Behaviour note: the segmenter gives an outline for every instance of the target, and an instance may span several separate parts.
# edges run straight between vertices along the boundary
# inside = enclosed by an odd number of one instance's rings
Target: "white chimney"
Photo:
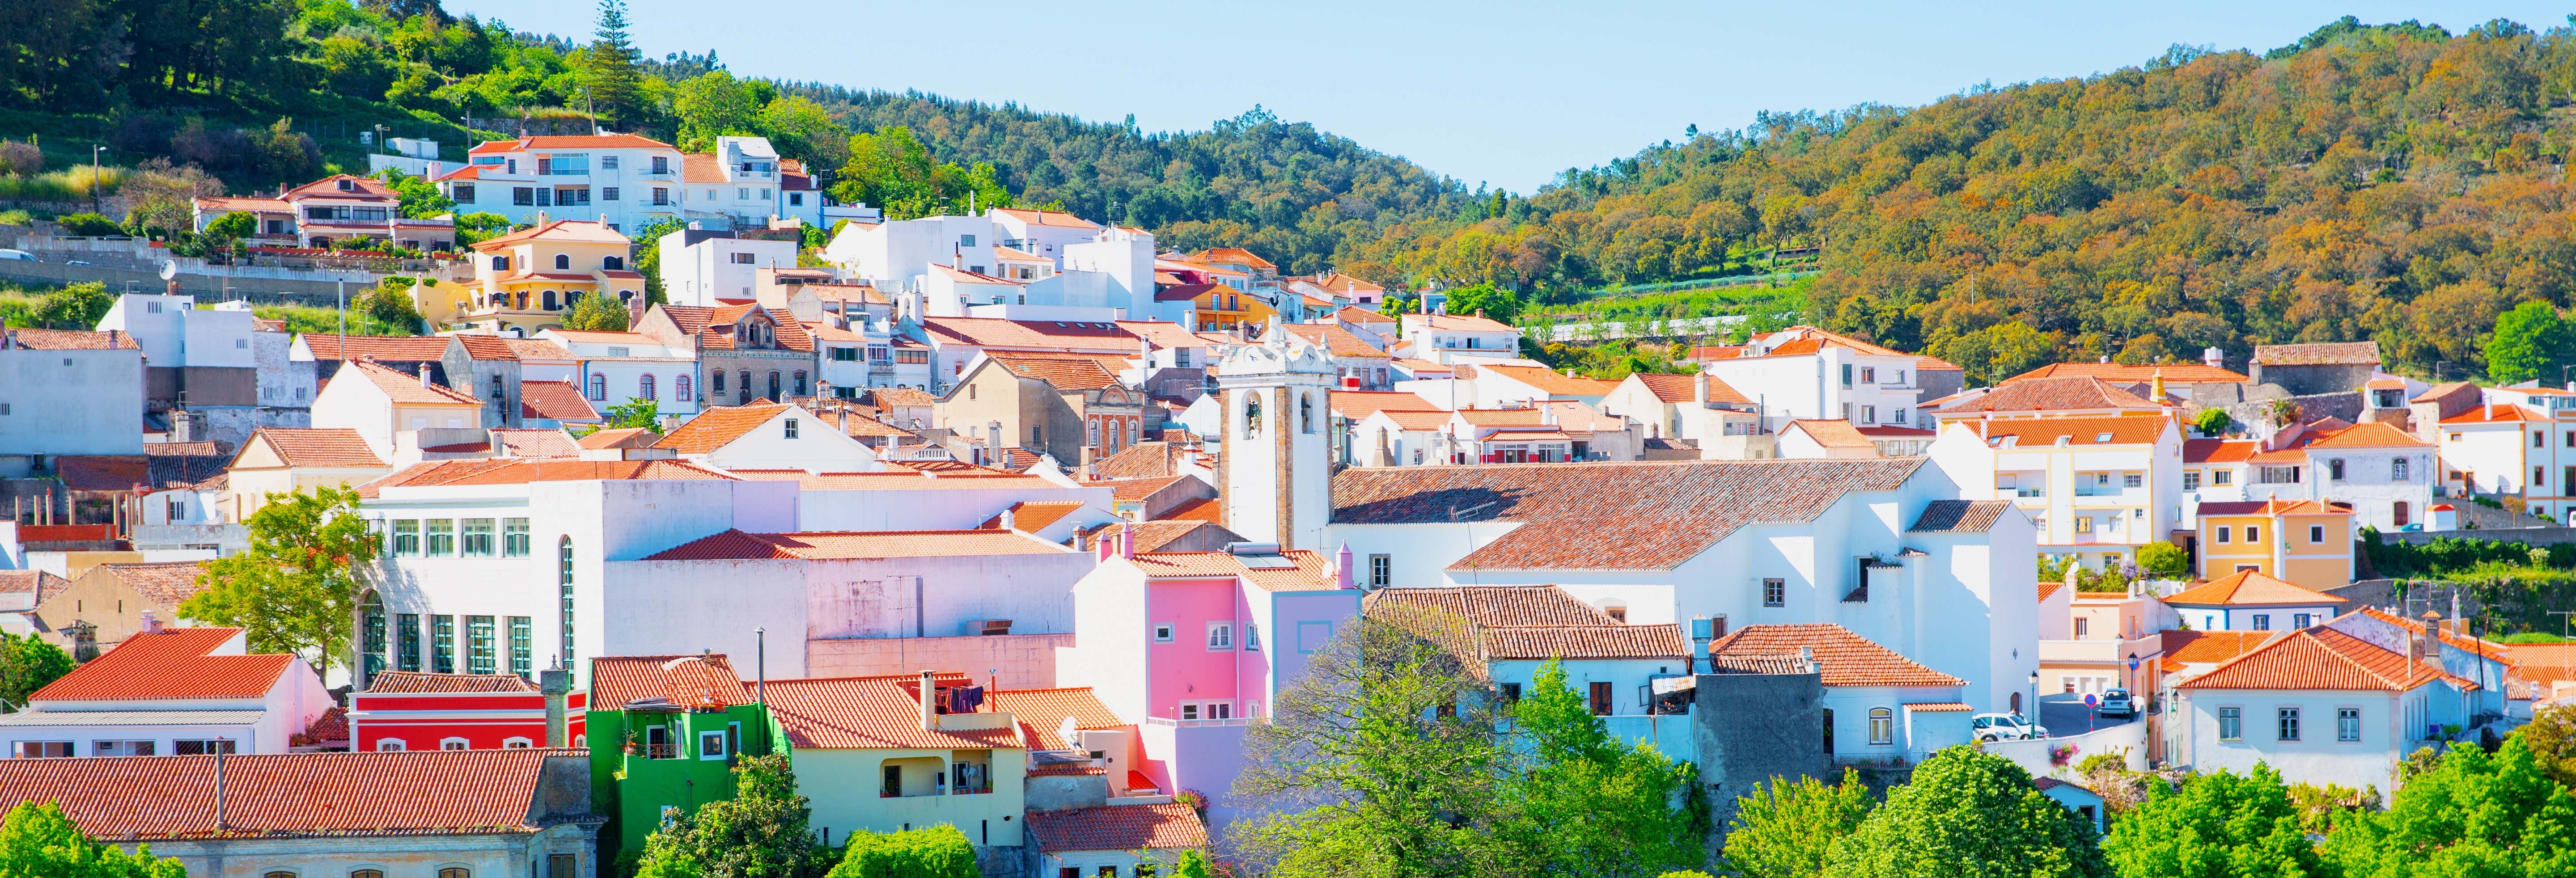
[[[425,388],[433,386],[431,367],[425,363],[418,367],[418,375],[421,386]]]
[[[1704,408],[1710,400],[1710,378],[1708,374],[1702,372],[1694,374],[1693,395],[1693,402]]]
[[[2205,365],[2212,368],[2224,368],[2224,354],[2221,348],[2214,346],[2204,348],[2203,359]]]
[[[922,669],[919,673],[918,702],[921,729],[927,731],[935,729],[934,704],[936,695],[935,686],[935,671]]]
[[[161,623],[153,611],[147,609],[142,611],[140,615],[139,629],[141,633],[148,634],[162,633]]]

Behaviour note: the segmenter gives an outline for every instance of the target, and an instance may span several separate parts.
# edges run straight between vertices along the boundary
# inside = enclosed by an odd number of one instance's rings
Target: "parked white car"
[[[26,251],[17,249],[0,249],[0,260],[40,262],[38,258]]]
[[[1972,734],[1980,741],[2012,740],[2037,738],[2046,736],[2031,719],[2016,714],[1998,713],[1977,714],[1972,720]]]
[[[2134,717],[2138,711],[2134,696],[2124,689],[2114,688],[2102,694],[2097,712],[2102,717]]]

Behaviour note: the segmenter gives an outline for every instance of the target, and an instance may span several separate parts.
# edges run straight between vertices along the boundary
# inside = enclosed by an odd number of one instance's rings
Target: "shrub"
[[[34,144],[22,141],[0,140],[0,175],[34,176],[43,170],[43,157],[40,149]]]
[[[828,872],[827,878],[977,878],[980,874],[976,863],[973,845],[962,832],[952,825],[942,824],[921,829],[890,833],[855,832],[848,838],[845,857]]]
[[[74,236],[91,237],[119,235],[124,234],[123,228],[113,220],[101,214],[88,212],[64,215],[56,221],[67,234]]]

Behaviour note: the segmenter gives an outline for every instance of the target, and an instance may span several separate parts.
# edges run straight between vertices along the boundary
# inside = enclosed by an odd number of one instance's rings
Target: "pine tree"
[[[587,66],[583,79],[597,113],[604,120],[622,127],[630,127],[639,117],[638,98],[641,80],[637,64],[639,54],[629,39],[625,0],[601,0],[594,40],[587,54]]]

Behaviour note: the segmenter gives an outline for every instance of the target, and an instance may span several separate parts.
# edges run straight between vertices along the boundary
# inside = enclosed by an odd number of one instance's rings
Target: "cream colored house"
[[[346,428],[269,428],[259,429],[246,441],[229,466],[223,514],[230,521],[243,522],[263,504],[267,495],[289,493],[319,487],[338,487],[362,484],[390,473],[392,468],[355,429]]]
[[[621,304],[644,296],[644,277],[628,267],[632,241],[600,222],[556,221],[474,244],[475,283],[471,287],[441,286],[435,294],[415,295],[421,313],[435,325],[457,325],[494,332],[515,328],[527,333],[561,326],[563,317],[583,295],[614,295]]]
[[[379,460],[394,461],[398,435],[427,429],[478,430],[484,423],[482,400],[434,382],[426,365],[414,376],[367,361],[358,361],[338,371],[316,396],[310,420],[314,428],[346,428],[355,430]]]

